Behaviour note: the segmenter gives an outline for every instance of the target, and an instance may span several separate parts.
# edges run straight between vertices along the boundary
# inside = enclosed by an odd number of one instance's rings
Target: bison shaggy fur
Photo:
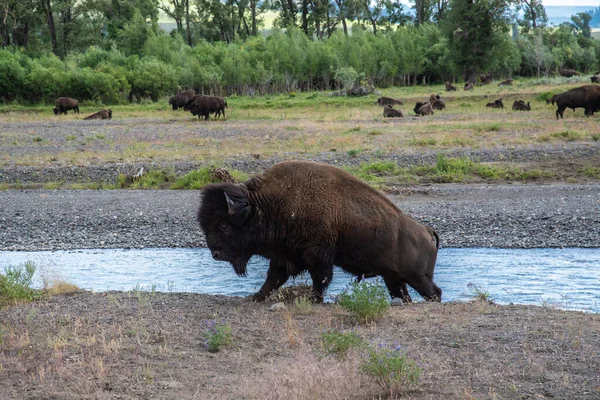
[[[503,110],[503,102],[501,98],[499,99],[498,99],[493,102],[488,103],[487,102],[486,107],[495,108],[502,108]]]
[[[184,91],[186,92],[179,93],[169,99],[169,103],[174,111],[179,109],[180,108],[187,110],[187,106],[190,99],[194,97],[195,95],[193,91]]]
[[[89,120],[100,119],[104,120],[105,119],[112,119],[112,111],[109,109],[103,109],[89,116],[84,118],[84,120]]]
[[[71,98],[65,97],[59,97],[55,102],[55,107],[53,110],[54,114],[57,115],[63,113],[66,115],[68,110],[72,110],[79,114],[79,104],[77,100]]]
[[[383,117],[392,118],[403,118],[403,114],[401,110],[397,110],[393,108],[392,109],[392,105],[386,105],[383,110]]]
[[[526,103],[522,100],[515,100],[512,106],[512,110],[517,111],[530,111],[531,109],[530,103],[528,102]]]
[[[187,106],[189,111],[195,116],[199,118],[203,117],[208,121],[210,113],[214,113],[218,116],[222,113],[225,117],[225,108],[227,107],[227,103],[225,99],[220,97],[209,96],[203,95],[197,95],[190,99]]]
[[[552,103],[556,102],[557,106],[556,115],[557,119],[563,117],[564,110],[571,107],[574,111],[577,108],[584,108],[586,117],[592,115],[597,111],[600,110],[600,85],[591,84],[590,85],[586,85],[557,94]]]
[[[558,71],[561,76],[566,77],[571,77],[576,75],[580,75],[580,73],[572,69],[559,69]]]
[[[433,115],[434,113],[432,104],[428,101],[424,102],[417,102],[415,106],[414,111],[417,115],[423,116],[428,115]]]
[[[388,97],[381,97],[377,100],[377,104],[381,106],[394,105],[403,105],[403,101]]]
[[[248,260],[255,254],[270,260],[266,281],[252,299],[261,301],[284,284],[290,277],[308,271],[312,279],[314,301],[320,302],[333,277],[334,264],[356,277],[382,276],[391,295],[409,301],[406,283],[428,300],[440,301],[442,292],[433,282],[434,271],[440,239],[434,230],[417,222],[398,209],[386,196],[347,172],[333,166],[309,161],[284,161],[241,184],[222,183],[209,185],[202,189],[198,220],[214,259],[229,262],[238,276],[246,276]]]
[[[474,84],[472,82],[469,82],[465,83],[464,90],[466,91],[475,89],[474,88]]]
[[[432,105],[433,109],[442,110],[446,108],[445,103],[440,97],[441,96],[437,95],[431,94],[430,98],[429,99],[429,103]]]
[[[457,88],[448,82],[445,82],[445,90],[448,91],[456,91],[457,89]]]

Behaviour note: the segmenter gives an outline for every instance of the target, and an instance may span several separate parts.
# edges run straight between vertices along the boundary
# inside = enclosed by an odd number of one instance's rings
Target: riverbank
[[[0,250],[54,250],[92,248],[193,247],[205,247],[205,242],[196,221],[196,214],[200,200],[199,191],[147,190],[7,190],[0,193]],[[390,197],[399,208],[418,221],[433,227],[440,233],[442,247],[489,247],[512,248],[561,247],[600,247],[600,213],[600,184],[570,184],[554,183],[543,185],[514,184],[507,185],[469,184],[442,184],[400,187]]]
[[[415,304],[391,308],[381,320],[371,325],[355,325],[338,306],[331,304],[313,306],[302,310],[293,306],[278,312],[269,312],[270,303],[252,303],[241,298],[177,293],[110,292],[106,293],[80,293],[0,310],[3,339],[0,345],[0,399],[146,399],[376,399],[387,398],[387,393],[359,368],[364,356],[359,352],[344,359],[325,353],[322,332],[352,330],[370,344],[399,346],[422,367],[418,385],[403,393],[402,399],[598,399],[600,395],[600,315],[563,311],[544,307],[511,305],[499,306],[480,301],[469,303]],[[211,321],[231,326],[232,345],[211,354],[204,346],[203,333]]]

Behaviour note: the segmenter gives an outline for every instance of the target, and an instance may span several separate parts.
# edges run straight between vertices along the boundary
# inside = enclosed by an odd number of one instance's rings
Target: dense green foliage
[[[364,280],[358,283],[353,283],[338,296],[337,302],[341,307],[349,312],[352,316],[365,323],[369,323],[378,319],[390,308],[388,289],[379,282],[372,282]]]
[[[270,6],[277,16],[270,32],[261,31],[267,3],[241,2],[142,0],[85,0],[77,2],[70,0],[0,0],[6,7],[7,17],[0,21],[0,99],[5,102],[51,102],[59,96],[70,96],[79,100],[110,104],[147,99],[156,100],[184,88],[226,95],[282,92],[349,87],[359,82],[370,82],[379,87],[474,79],[478,73],[490,72],[498,77],[554,74],[558,68],[572,68],[582,72],[594,72],[599,68],[600,44],[590,37],[589,15],[574,15],[571,22],[556,28],[546,27],[544,10],[536,0],[487,0],[483,1],[449,0],[439,10],[432,1],[418,0],[414,3],[419,15],[414,20],[400,5],[390,1],[362,2],[355,0],[333,0],[308,8],[308,2],[270,2]],[[159,9],[175,21],[175,28],[170,34],[158,26]],[[518,8],[523,9],[522,18],[515,16]]]
[[[0,308],[21,303],[33,301],[41,296],[40,292],[31,287],[34,273],[36,269],[34,263],[28,262],[23,265],[17,266],[9,266],[4,268],[4,273],[0,275]]]

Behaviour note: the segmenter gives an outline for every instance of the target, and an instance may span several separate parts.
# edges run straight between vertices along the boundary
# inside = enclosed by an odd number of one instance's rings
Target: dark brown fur
[[[56,100],[55,104],[55,108],[53,110],[54,114],[57,115],[63,113],[66,115],[68,110],[72,110],[79,114],[79,108],[78,101],[74,99],[66,97],[61,97]]]
[[[383,117],[392,118],[403,118],[403,114],[401,110],[397,110],[391,107],[393,106],[388,104],[383,109]]]
[[[103,109],[89,116],[84,118],[84,120],[103,119],[101,120],[108,119],[112,119],[112,111],[109,109]]]
[[[263,173],[241,184],[211,184],[201,190],[202,200],[198,213],[198,220],[214,259],[230,262],[238,275],[245,276],[248,261],[254,254],[270,259],[266,281],[252,299],[261,301],[284,284],[290,277],[308,271],[312,279],[314,300],[322,302],[324,293],[333,277],[333,266],[337,265],[354,276],[382,276],[391,296],[411,301],[405,286],[410,285],[426,299],[440,301],[442,292],[433,282],[434,270],[440,238],[435,231],[417,222],[403,213],[384,195],[345,171],[329,165],[308,161],[286,161],[277,164]]]
[[[591,84],[590,85],[586,85],[560,93],[555,97],[552,103],[556,102],[557,105],[556,118],[563,118],[563,113],[566,108],[571,108],[574,110],[577,108],[585,108],[585,116],[590,116],[600,109],[600,85]]]
[[[421,102],[417,102],[415,108],[415,113],[418,115],[422,116],[429,115],[433,115],[434,113],[432,105],[428,101],[423,103]]]
[[[445,103],[440,97],[441,96],[437,95],[431,94],[429,101],[430,104],[432,105],[433,109],[442,110],[446,108]]]
[[[522,100],[515,100],[512,107],[512,110],[517,111],[530,111],[531,109],[530,103],[528,102],[526,103]]]
[[[173,110],[177,110],[180,108],[187,110],[189,100],[193,98],[195,94],[193,90],[189,90],[184,92],[179,93],[169,99],[169,103],[172,107]]]
[[[492,74],[490,73],[484,73],[486,74],[481,74],[479,75],[479,79],[482,85],[484,85],[489,84],[492,80]]]
[[[448,82],[445,82],[445,90],[448,91],[456,91],[457,89],[456,87]]]
[[[197,95],[189,100],[188,104],[188,108],[191,113],[199,118],[204,117],[207,121],[211,112],[216,114],[221,112],[225,114],[226,101],[222,98],[210,96],[201,95]]]
[[[488,103],[487,102],[486,107],[495,108],[502,108],[503,110],[503,102],[501,98],[500,99],[493,101],[495,102]]]
[[[561,76],[566,77],[571,77],[577,75],[577,76],[581,75],[580,73],[572,69],[559,69],[558,72]]]
[[[590,78],[592,83],[596,83],[599,84],[600,82],[600,77],[596,75],[595,75],[591,77]]]
[[[403,102],[399,100],[388,97],[381,97],[377,100],[377,104],[381,106],[392,105],[403,105]]]
[[[472,82],[469,82],[465,83],[464,90],[466,91],[475,89],[474,88],[474,86]]]

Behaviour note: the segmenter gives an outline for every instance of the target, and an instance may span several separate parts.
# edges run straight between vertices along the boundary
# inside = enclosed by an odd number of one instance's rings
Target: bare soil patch
[[[535,399],[539,398],[598,399],[600,395],[600,316],[533,306],[499,306],[480,301],[470,303],[416,304],[392,308],[380,321],[368,326],[355,326],[342,310],[331,304],[313,306],[309,312],[300,314],[292,308],[278,312],[269,311],[269,303],[256,304],[240,298],[177,293],[80,293],[68,296],[56,296],[46,301],[0,310],[0,399],[139,399],[143,398],[178,399],[343,399],[387,399],[387,394],[360,370],[361,354],[352,355],[345,360],[324,353],[321,340],[324,329],[353,330],[370,343],[400,344],[423,368],[418,386],[403,393],[402,399]],[[233,336],[232,345],[216,353],[207,352],[202,334],[209,320],[230,324]]]

